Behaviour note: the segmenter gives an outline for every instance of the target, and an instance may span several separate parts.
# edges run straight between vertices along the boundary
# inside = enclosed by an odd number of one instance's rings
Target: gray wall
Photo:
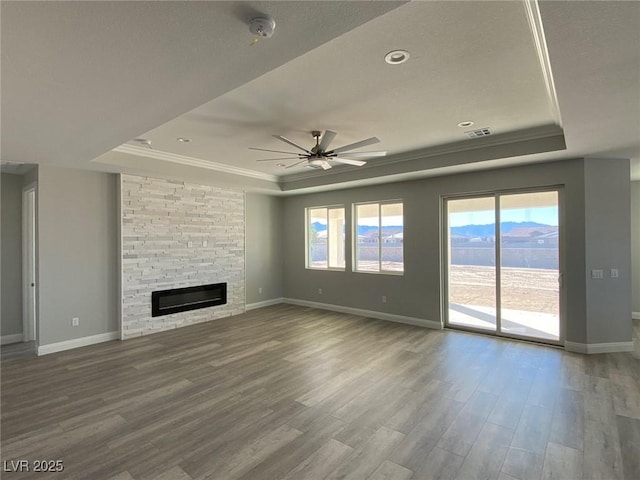
[[[1,336],[13,335],[22,333],[22,222],[21,218],[22,212],[22,194],[23,178],[19,175],[1,173],[1,244],[1,311],[0,332]]]
[[[585,217],[586,263],[587,275],[586,290],[588,302],[587,317],[588,343],[599,343],[616,342],[624,339],[631,340],[631,282],[630,213],[630,160],[598,159],[585,159]],[[604,278],[600,279],[591,278],[591,269],[604,269]],[[619,270],[619,278],[611,278],[611,272],[614,268]]]
[[[245,199],[246,217],[246,303],[250,304],[282,298],[283,294],[282,286],[283,280],[283,239],[282,235],[283,223],[282,209],[283,203],[282,198],[259,194],[247,193]],[[258,292],[262,289],[262,293]]]
[[[601,236],[613,241],[614,245],[590,242],[588,253],[585,237],[585,162],[580,159],[479,172],[400,183],[289,197],[284,200],[284,250],[286,254],[284,273],[284,297],[292,298],[389,313],[440,322],[441,318],[441,235],[440,230],[441,196],[486,191],[545,186],[563,185],[565,250],[564,260],[566,340],[577,343],[624,342],[631,340],[626,324],[616,308],[615,318],[603,318],[598,315],[594,300],[586,297],[586,265],[612,247],[621,249],[620,257],[625,255],[620,235],[605,231]],[[351,272],[351,251],[347,250],[347,268],[345,272],[305,270],[304,235],[304,208],[310,206],[373,201],[387,199],[404,199],[405,272],[403,276],[366,274]],[[624,164],[603,166],[612,177],[597,193],[595,199],[606,192],[620,217],[611,223],[619,226],[629,222],[628,210],[617,208],[630,198],[617,183],[624,172],[628,175],[628,163],[625,171]],[[622,297],[630,279],[622,275],[617,284],[622,294],[615,293],[610,299]],[[597,167],[590,166],[589,176],[597,174]],[[351,211],[347,208],[347,225],[351,225]],[[605,262],[613,264],[619,260],[607,257]],[[587,214],[596,214],[593,202]],[[351,244],[351,229],[347,233],[347,245]],[[381,295],[387,295],[387,304],[381,303]],[[593,325],[586,324],[587,312]],[[601,294],[606,297],[611,293],[607,290]],[[318,288],[323,288],[323,295],[318,294]]]
[[[640,319],[640,181],[631,182],[631,213],[632,217],[631,226],[632,279],[632,310],[634,313],[634,317]]]
[[[638,229],[639,181],[633,184],[633,200],[628,189],[628,162],[573,160],[376,186],[280,198],[251,193],[246,195],[246,300],[248,304],[284,297],[313,301],[438,321],[441,317],[440,198],[444,195],[528,187],[563,185],[565,240],[565,276],[567,340],[580,343],[630,341],[628,314],[630,292],[629,204],[634,201],[634,275],[638,275]],[[43,345],[118,330],[118,323],[117,179],[115,175],[40,166],[38,199],[39,227],[39,344]],[[395,276],[355,273],[305,270],[304,245],[304,208],[310,206],[379,200],[403,198],[405,205],[405,275]],[[596,284],[586,275],[591,268],[608,268],[620,267],[621,277],[615,281],[609,278]],[[607,305],[620,300],[621,306],[605,312],[598,307],[603,301]],[[72,316],[80,316],[80,327],[71,327]],[[638,311],[638,288],[635,282],[634,311]],[[351,211],[347,208],[347,225],[351,224]],[[351,252],[347,250],[347,266],[351,266]],[[385,305],[379,300],[383,294],[389,298]],[[351,243],[351,233],[348,229],[346,242]]]
[[[38,184],[39,300],[39,321],[38,344],[44,345],[118,330],[118,260],[117,175],[110,174],[40,166]],[[71,327],[71,317],[80,317],[79,327]]]

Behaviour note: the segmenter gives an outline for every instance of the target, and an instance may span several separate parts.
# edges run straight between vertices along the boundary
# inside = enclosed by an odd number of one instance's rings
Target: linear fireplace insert
[[[152,292],[152,316],[155,317],[185,311],[193,310],[227,303],[227,283],[213,284],[173,289]]]

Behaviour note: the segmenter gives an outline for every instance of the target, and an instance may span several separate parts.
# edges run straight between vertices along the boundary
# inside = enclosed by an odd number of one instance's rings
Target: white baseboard
[[[632,312],[632,319],[636,320],[640,320],[640,312]]]
[[[10,344],[15,343],[22,342],[23,340],[23,335],[21,332],[20,334],[16,334],[1,336],[0,339],[0,345]]]
[[[634,345],[632,341],[628,342],[617,342],[605,343],[587,344],[565,341],[565,350],[578,353],[593,354],[606,353],[629,352],[634,351]]]
[[[320,309],[356,315],[383,320],[435,329],[442,329],[442,325],[438,322],[417,318],[374,311],[367,310],[337,305],[314,302],[312,301],[284,298],[283,303]]]
[[[283,298],[274,298],[276,299],[272,299],[245,305],[245,310],[247,311],[265,307],[283,303]]]
[[[58,352],[95,344],[120,339],[120,332],[109,332],[107,333],[84,337],[50,344],[38,346],[37,353],[39,356]]]

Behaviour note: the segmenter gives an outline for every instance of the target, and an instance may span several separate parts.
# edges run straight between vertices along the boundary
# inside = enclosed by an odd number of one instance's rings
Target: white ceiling
[[[2,160],[164,176],[288,192],[361,184],[506,165],[589,156],[631,158],[634,162],[633,178],[640,179],[640,2],[540,2],[508,2],[15,2],[1,2],[2,41]],[[271,136],[277,133],[308,147],[312,145],[311,129],[338,131],[333,147],[376,136],[382,143],[362,150],[388,150],[388,158],[371,160],[366,167],[338,167],[324,173],[302,167],[289,169],[254,160],[279,156],[247,149],[251,147],[295,151]],[[260,13],[273,17],[277,24],[274,36],[251,47],[247,20]],[[468,140],[458,122],[474,120],[474,128],[491,127],[493,136]],[[383,55],[395,48],[410,50],[411,58],[401,66],[385,65]],[[154,150],[130,144],[135,137],[150,139]],[[191,138],[191,143],[176,142],[177,137]]]

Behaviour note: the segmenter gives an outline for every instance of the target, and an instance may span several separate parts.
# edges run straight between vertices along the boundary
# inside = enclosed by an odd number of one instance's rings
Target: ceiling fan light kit
[[[278,135],[273,135],[273,137],[305,153],[291,152],[250,147],[249,148],[253,150],[280,153],[292,155],[296,155],[296,157],[287,157],[264,159],[259,159],[256,161],[271,161],[290,160],[297,159],[298,161],[285,167],[286,168],[293,168],[306,162],[306,167],[311,168],[327,170],[333,167],[330,162],[341,164],[359,166],[364,166],[367,162],[362,158],[380,157],[386,155],[387,151],[361,152],[350,152],[348,151],[381,142],[377,137],[373,137],[337,148],[332,150],[328,149],[330,144],[337,135],[337,133],[326,129],[323,135],[320,130],[315,130],[310,133],[316,139],[316,144],[309,150],[282,136]]]

